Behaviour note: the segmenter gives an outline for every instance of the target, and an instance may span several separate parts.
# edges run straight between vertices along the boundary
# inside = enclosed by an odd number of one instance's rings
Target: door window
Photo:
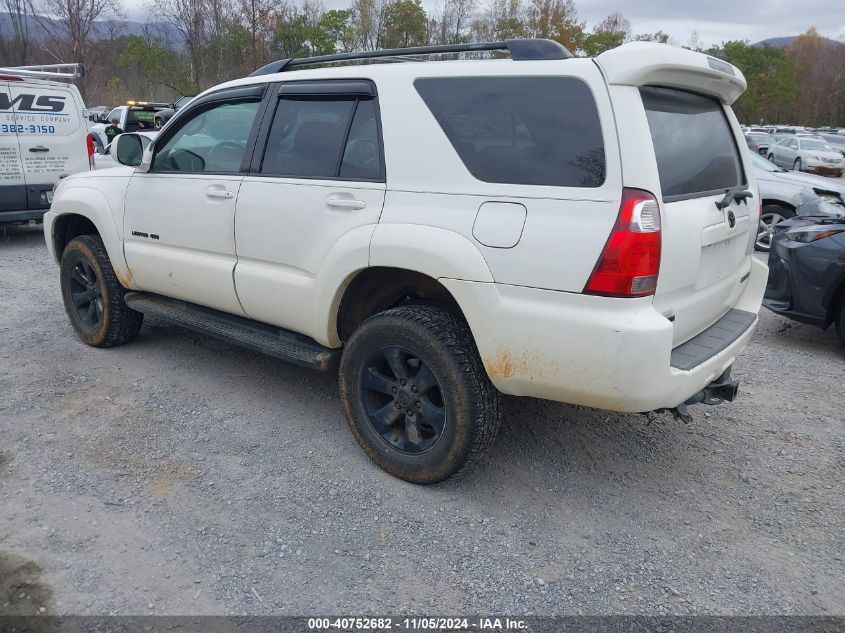
[[[260,170],[262,174],[302,178],[359,180],[378,180],[381,176],[381,154],[378,139],[378,128],[375,104],[372,99],[350,98],[318,98],[286,97],[280,99],[273,120]]]
[[[259,105],[259,99],[249,101],[229,102],[219,102],[189,118],[156,152],[152,166],[153,172],[224,173],[239,173]]]

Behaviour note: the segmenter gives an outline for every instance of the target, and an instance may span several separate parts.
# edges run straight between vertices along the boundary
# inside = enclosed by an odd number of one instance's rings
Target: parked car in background
[[[781,222],[793,217],[803,209],[811,208],[805,204],[817,199],[828,204],[818,208],[831,215],[845,215],[845,186],[831,179],[795,171],[788,171],[774,165],[761,156],[750,152],[761,197],[762,210],[755,248],[759,251],[768,252],[774,228]]]
[[[840,339],[845,346],[845,219],[833,217],[808,215],[787,220],[776,227],[769,256],[769,275],[763,303],[770,310],[794,320],[826,328],[834,323]]]
[[[797,135],[791,138],[782,139],[770,148],[768,160],[784,168],[840,177],[845,169],[845,159],[840,151],[822,139],[815,137],[802,137]]]
[[[118,126],[124,132],[150,131],[155,129],[155,114],[162,109],[167,108],[170,104],[128,101],[126,105],[116,107],[101,118],[98,124],[91,126],[90,131],[95,137],[98,144],[102,147],[106,147],[110,142],[105,133],[105,129],[110,125],[112,120],[118,119]]]
[[[112,150],[115,145],[114,140],[110,144],[104,147],[98,147],[94,155],[94,169],[105,169],[121,165],[116,160],[112,154]],[[141,148],[143,151],[158,134],[158,130],[150,132],[137,132],[141,142]]]
[[[77,64],[60,64],[56,65],[0,68],[0,223],[40,220],[51,204],[54,184],[63,176],[90,169],[93,151],[88,135],[84,103],[77,87],[65,82],[83,76],[82,66]]]
[[[770,148],[776,141],[772,136],[764,132],[754,132],[753,131],[746,133],[745,137],[748,147],[754,152],[763,156],[767,156]]]
[[[174,114],[192,100],[195,96],[183,96],[174,103],[171,107],[156,111],[154,124],[156,129],[160,129],[168,121],[174,116]]]
[[[88,116],[88,120],[91,122],[97,123],[101,122],[101,118],[113,108],[106,106],[95,106],[87,108]]]

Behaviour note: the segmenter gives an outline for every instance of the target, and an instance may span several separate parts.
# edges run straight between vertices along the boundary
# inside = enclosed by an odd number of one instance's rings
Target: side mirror
[[[141,164],[143,155],[143,147],[141,137],[135,134],[127,133],[117,135],[112,144],[112,150],[113,158],[119,163],[126,166],[137,167]]]

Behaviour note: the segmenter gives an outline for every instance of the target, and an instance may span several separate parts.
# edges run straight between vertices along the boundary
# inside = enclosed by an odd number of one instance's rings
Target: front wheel
[[[771,153],[770,153],[767,158],[768,161],[773,163],[775,162],[774,155]]]
[[[125,343],[136,336],[142,324],[143,314],[128,308],[124,301],[125,290],[117,278],[100,237],[92,235],[83,235],[72,240],[66,247],[62,255],[60,267],[60,283],[64,305],[72,325],[82,342],[95,347],[109,347]]]
[[[755,244],[755,250],[762,252],[769,252],[772,238],[776,225],[782,221],[791,218],[795,216],[795,212],[790,209],[776,205],[764,205],[762,210],[757,238]]]
[[[793,169],[796,171],[801,171],[802,169],[802,162],[800,158],[796,158],[793,164]]]
[[[470,464],[491,445],[500,425],[501,415],[500,396],[485,372],[468,327],[462,320],[441,309],[426,305],[409,305],[394,308],[370,317],[351,336],[344,349],[340,366],[340,393],[350,428],[361,448],[378,466],[396,477],[418,484],[436,483],[454,475]]]

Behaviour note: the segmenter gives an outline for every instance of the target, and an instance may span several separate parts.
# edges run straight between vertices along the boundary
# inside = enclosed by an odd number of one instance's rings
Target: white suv
[[[752,336],[767,276],[767,266],[751,257],[759,218],[759,196],[739,126],[729,106],[747,86],[739,70],[709,56],[665,45],[633,42],[592,59],[575,58],[554,41],[518,40],[502,43],[385,51],[276,62],[245,78],[209,89],[176,115],[142,154],[137,136],[118,136],[116,157],[125,167],[65,178],[45,222],[46,240],[59,265],[67,314],[83,342],[102,348],[127,342],[137,334],[146,313],[312,368],[339,369],[341,398],[354,436],[374,462],[397,477],[423,484],[456,474],[491,443],[500,422],[499,393],[537,397],[626,412],[668,409],[686,416],[685,403],[731,401],[737,392],[729,368]],[[312,67],[362,57],[500,49],[509,51],[512,59],[498,59]]]

